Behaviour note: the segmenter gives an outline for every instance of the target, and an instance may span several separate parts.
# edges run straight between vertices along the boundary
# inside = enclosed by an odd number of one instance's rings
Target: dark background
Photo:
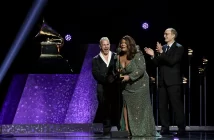
[[[34,37],[38,32],[43,19],[44,18],[47,24],[63,36],[63,37],[67,34],[72,34],[72,42],[66,42],[62,50],[63,57],[68,60],[74,72],[75,73],[79,73],[81,68],[85,53],[87,49],[84,44],[95,43],[96,45],[101,37],[106,36],[110,38],[111,44],[118,44],[119,40],[125,35],[131,35],[142,48],[147,47],[155,48],[156,42],[158,41],[164,44],[163,35],[164,30],[169,27],[175,28],[178,32],[178,36],[177,41],[184,46],[187,50],[190,46],[194,51],[194,55],[191,62],[192,66],[192,75],[191,84],[192,88],[191,93],[192,98],[191,105],[191,125],[199,125],[199,82],[198,67],[202,62],[202,58],[205,57],[209,60],[209,65],[213,63],[209,54],[212,53],[210,45],[213,45],[211,40],[212,28],[210,20],[211,13],[212,13],[208,3],[196,2],[175,1],[171,2],[165,0],[159,1],[150,0],[148,1],[111,1],[88,1],[84,0],[76,1],[56,1],[58,0],[48,2],[41,15],[9,70],[1,86],[1,90],[0,94],[2,103],[8,88],[12,75],[16,73],[30,73],[29,69],[33,63],[37,60],[40,54],[40,49]],[[32,4],[29,0],[23,3],[17,2],[7,2],[2,4],[1,13],[1,33],[0,58],[2,62],[15,38],[20,27]],[[213,97],[211,87],[212,81],[211,67],[208,66],[207,94],[207,125],[214,125],[212,110]],[[147,70],[150,76],[155,76],[155,68],[150,63],[147,55],[145,55],[147,62]],[[188,78],[188,60],[186,56],[184,59],[184,76]],[[149,30],[143,30],[140,25],[144,22],[149,23]]]

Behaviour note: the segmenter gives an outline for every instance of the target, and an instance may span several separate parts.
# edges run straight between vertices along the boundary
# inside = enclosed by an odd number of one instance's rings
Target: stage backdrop
[[[38,74],[18,75],[14,75],[14,77],[9,88],[6,98],[0,113],[0,124],[33,124],[52,123],[56,124],[71,123],[92,123],[95,116],[96,111],[97,107],[96,88],[96,82],[93,77],[91,72],[92,66],[92,58],[99,53],[99,44],[89,44],[84,60],[80,74]],[[115,50],[115,46],[112,46],[111,50]]]

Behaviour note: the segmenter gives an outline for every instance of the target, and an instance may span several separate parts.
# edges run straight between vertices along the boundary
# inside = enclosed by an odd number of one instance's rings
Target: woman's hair
[[[127,35],[125,36],[120,40],[118,48],[120,47],[122,40],[125,40],[127,47],[127,60],[131,60],[135,55],[137,52],[136,44],[134,39],[130,36]]]

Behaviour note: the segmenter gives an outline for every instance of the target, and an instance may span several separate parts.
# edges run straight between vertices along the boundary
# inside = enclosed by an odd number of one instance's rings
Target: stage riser
[[[214,126],[187,126],[186,129],[186,131],[214,131]],[[178,127],[176,126],[170,126],[170,131],[178,131]],[[159,130],[157,131],[161,130],[161,126],[156,126],[156,130]]]
[[[22,125],[17,124],[15,125],[1,125],[1,134],[38,134],[55,133],[83,133],[81,134],[87,133],[102,132],[103,130],[103,125],[101,124],[22,124]]]
[[[84,136],[93,135],[95,131],[96,132],[103,132],[103,125],[101,124],[19,124],[21,125],[18,124],[14,125],[1,125],[1,134],[5,134],[22,135],[33,135],[37,134],[42,135],[50,135],[54,133],[58,133],[60,135],[67,135]],[[214,131],[214,127],[212,126],[187,126],[186,129],[186,131]],[[177,126],[171,126],[170,129],[170,131],[176,131],[178,130]],[[161,126],[156,126],[156,130],[161,130]]]
[[[88,45],[86,54],[83,63],[80,74],[20,74],[14,75],[13,79],[9,88],[8,87],[8,92],[0,112],[0,124],[27,124],[42,123],[46,124],[55,123],[59,124],[70,123],[93,123],[98,105],[96,91],[96,82],[91,73],[92,70],[91,59],[99,53],[99,44],[92,44]],[[189,87],[190,83],[188,83],[183,85],[184,99],[184,111],[186,118],[186,124],[189,126],[195,125],[206,126],[213,125],[211,122],[212,117],[208,118],[209,114],[212,114],[212,108],[208,109],[206,105],[209,102],[206,102],[208,96],[206,96],[206,90],[202,92],[201,88],[206,89],[206,84],[193,87],[196,89],[201,90],[200,94],[197,95],[196,96],[197,92],[193,94],[189,93],[190,89]],[[152,106],[153,104],[154,116],[156,125],[160,125],[159,113],[158,106],[158,98],[157,83],[152,83],[154,84],[150,84],[151,98]],[[176,125],[175,120],[175,114],[170,114],[171,121],[169,125]],[[192,107],[200,105],[200,110],[199,108],[197,112],[193,111]],[[198,95],[203,98],[196,99]],[[110,47],[114,50],[115,45]],[[207,118],[209,121],[209,125],[207,122]],[[191,81],[189,77],[188,81]],[[192,102],[194,99],[194,103]]]

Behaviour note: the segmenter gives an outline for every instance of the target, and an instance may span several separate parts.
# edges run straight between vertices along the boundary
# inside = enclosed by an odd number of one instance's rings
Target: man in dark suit
[[[104,127],[104,133],[108,133],[109,130],[110,132],[111,124],[112,100],[113,102],[114,98],[113,97],[117,91],[115,82],[114,77],[114,68],[116,59],[115,55],[117,55],[115,53],[110,51],[110,42],[108,38],[104,37],[100,39],[100,53],[92,59],[92,73],[94,78],[97,82],[97,89],[98,107],[97,112],[95,118],[94,123],[103,123]]]
[[[177,33],[175,29],[171,28],[167,28],[169,29],[166,29],[164,35],[165,41],[167,44],[162,46],[158,41],[157,44],[156,49],[158,53],[159,54],[155,56],[153,50],[149,48],[145,48],[145,52],[151,56],[154,63],[158,66],[159,66],[159,104],[160,118],[162,126],[161,133],[162,135],[167,134],[169,134],[169,118],[168,101],[172,106],[172,108],[175,113],[176,120],[179,130],[177,134],[178,135],[183,135],[185,131],[185,119],[182,100],[182,94],[181,96],[182,91],[181,88],[182,82],[181,65],[182,61],[181,61],[184,54],[184,49],[182,45],[174,41],[177,36]]]

